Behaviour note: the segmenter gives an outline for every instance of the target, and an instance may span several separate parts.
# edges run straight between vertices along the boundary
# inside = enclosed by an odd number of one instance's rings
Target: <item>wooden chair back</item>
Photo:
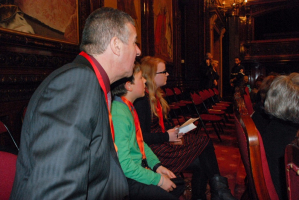
[[[299,130],[298,130],[296,138],[292,143],[288,144],[285,150],[285,157],[286,177],[286,181],[288,190],[287,191],[289,200],[293,200],[298,199],[299,193],[299,189],[298,191],[299,185]]]
[[[0,184],[0,199],[3,200],[8,200],[10,196],[10,195],[13,185],[16,169],[16,167],[17,155],[12,154],[7,152],[0,151],[0,175],[1,179]]]
[[[250,166],[250,172],[246,175],[252,176],[253,185],[249,183],[249,187],[255,187],[248,190],[254,193],[252,199],[267,200],[278,200],[278,196],[275,190],[270,173],[266,156],[261,136],[248,112],[247,111],[240,114],[240,113],[236,112],[237,119],[241,125],[247,138],[248,151]],[[247,160],[246,156],[241,160]],[[246,168],[246,162],[243,161]],[[245,142],[240,140],[239,143]],[[250,182],[250,177],[248,179]]]
[[[249,95],[245,94],[244,95],[244,101],[249,115],[251,115],[254,111],[252,103]]]

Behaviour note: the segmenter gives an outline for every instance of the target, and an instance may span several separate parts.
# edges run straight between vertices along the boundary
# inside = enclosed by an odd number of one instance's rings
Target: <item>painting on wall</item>
[[[140,0],[117,0],[117,8],[120,10],[122,10],[130,15],[135,21],[135,25],[137,33],[137,44],[141,50],[142,46],[141,48],[141,5]]]
[[[141,1],[139,0],[101,0],[105,2],[104,3],[103,5],[106,7],[109,7],[116,8],[125,12],[129,14],[134,20],[137,33],[137,44],[141,50]]]
[[[104,0],[104,7],[108,7],[117,8],[117,1],[119,0]]]
[[[65,1],[57,0],[46,1],[42,0],[20,0],[8,1],[6,0],[5,2],[1,1],[0,8],[0,28],[4,30],[7,29],[11,31],[16,31],[28,34],[34,36],[51,40],[59,41],[79,45],[78,14],[78,0],[63,0]]]
[[[172,0],[154,0],[153,2],[154,20],[154,32],[155,52],[155,56],[159,57],[169,62],[173,62],[173,19],[172,4]]]

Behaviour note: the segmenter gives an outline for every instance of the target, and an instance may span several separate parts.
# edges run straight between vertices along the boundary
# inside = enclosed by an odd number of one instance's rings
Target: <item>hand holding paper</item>
[[[178,138],[179,129],[177,127],[173,127],[175,128],[170,129],[167,131],[169,136],[169,141],[171,142],[175,142],[180,141],[180,138]]]
[[[184,123],[184,124],[179,127],[179,133],[183,133],[184,134],[196,128],[196,126],[192,123],[195,121],[199,119],[200,118],[190,118],[189,120]]]

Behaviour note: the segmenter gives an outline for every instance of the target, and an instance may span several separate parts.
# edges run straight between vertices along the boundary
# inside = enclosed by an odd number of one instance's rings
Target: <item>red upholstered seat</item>
[[[270,172],[269,168],[265,151],[263,143],[263,141],[259,132],[260,131],[256,131],[258,132],[258,136],[260,143],[260,149],[262,162],[262,166],[265,179],[265,181],[268,191],[271,200],[279,200],[278,196],[273,183]]]
[[[213,121],[218,122],[216,121],[221,121],[221,117],[215,115],[207,114],[202,114],[200,115],[202,119],[202,120],[207,121]]]
[[[269,168],[262,139],[253,121],[246,110],[245,114],[241,114],[237,112],[239,118],[235,118],[235,121],[237,132],[238,143],[242,159],[248,177],[248,191],[249,199],[277,200],[278,200],[278,196],[274,187],[269,169]]]
[[[234,116],[234,120],[236,128],[236,131],[238,143],[237,142],[238,145],[241,157],[247,176],[247,186],[248,194],[250,199],[257,199],[257,195],[253,178],[253,175],[251,170],[251,166],[249,153],[249,149],[248,144],[247,137],[240,122],[237,118],[238,117]]]
[[[245,105],[249,115],[251,115],[254,111],[252,103],[249,95],[245,94],[244,95],[244,99]]]
[[[197,116],[195,117],[199,117],[203,127],[207,135],[208,135],[205,125],[207,122],[211,123],[220,141],[222,141],[219,133],[220,130],[223,134],[223,130],[221,126],[220,122],[223,122],[223,119],[219,116],[214,114],[208,113],[201,113],[200,107],[202,106],[203,100],[199,95],[195,93],[191,93],[191,98],[193,102],[194,107],[194,111],[195,109]]]
[[[286,181],[288,190],[287,191],[289,200],[293,200],[298,199],[299,195],[299,143],[298,136],[291,144],[287,145],[286,149],[285,150],[285,157],[286,177]]]
[[[232,102],[226,101],[222,101],[220,97],[220,94],[217,88],[213,88],[213,90],[217,98],[217,101],[222,103],[231,104],[232,104]]]
[[[13,184],[16,170],[16,164],[17,156],[13,154],[1,151],[0,152],[0,199],[3,200],[7,200],[9,199]]]
[[[19,149],[19,148],[15,140],[7,127],[1,120],[0,123],[0,134],[8,133],[8,134],[12,140],[14,144],[18,151]]]
[[[178,101],[183,103],[186,104],[192,104],[192,101],[191,101],[184,97],[183,93],[182,92],[179,88],[175,87],[173,89],[175,94],[178,98]]]

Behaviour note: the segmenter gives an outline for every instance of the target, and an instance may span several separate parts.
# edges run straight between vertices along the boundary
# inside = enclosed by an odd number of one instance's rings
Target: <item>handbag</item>
[[[185,183],[184,179],[180,177],[176,177],[178,178],[174,178],[170,179],[172,182],[178,186],[179,185],[184,185]]]

